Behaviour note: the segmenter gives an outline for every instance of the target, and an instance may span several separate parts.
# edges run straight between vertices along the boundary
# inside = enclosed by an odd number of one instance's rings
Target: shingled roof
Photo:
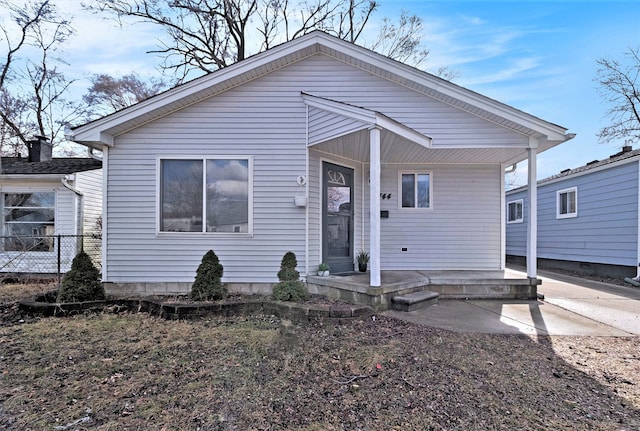
[[[564,170],[559,173],[543,179],[537,182],[538,186],[539,186],[545,183],[567,177],[618,162],[628,159],[632,159],[640,156],[640,149],[636,150],[631,150],[631,147],[626,147],[621,151],[612,155],[609,158],[601,160],[594,160],[582,166],[572,169],[568,169]],[[506,193],[511,193],[522,190],[527,189],[527,185],[510,190]]]
[[[29,162],[27,158],[6,157],[2,157],[1,162],[2,174],[7,175],[28,174],[26,175],[68,174],[102,168],[102,161],[91,158],[54,158],[48,161],[34,162]]]

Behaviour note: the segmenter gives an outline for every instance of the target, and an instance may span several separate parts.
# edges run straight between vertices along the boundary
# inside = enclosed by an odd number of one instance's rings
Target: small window
[[[250,233],[251,171],[250,159],[164,159],[160,160],[160,232],[205,232],[228,233]]]
[[[523,199],[518,199],[520,200],[511,201],[507,203],[507,223],[523,223]]]
[[[577,217],[577,186],[572,188],[565,189],[557,192],[557,218],[566,218]]]
[[[400,172],[400,193],[401,199],[400,204],[401,208],[431,209],[432,184],[430,172]]]

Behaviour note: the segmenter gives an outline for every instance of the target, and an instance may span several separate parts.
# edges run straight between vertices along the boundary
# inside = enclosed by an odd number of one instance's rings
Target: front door
[[[353,169],[324,162],[323,167],[323,261],[329,265],[332,273],[350,272],[354,270],[353,248]]]

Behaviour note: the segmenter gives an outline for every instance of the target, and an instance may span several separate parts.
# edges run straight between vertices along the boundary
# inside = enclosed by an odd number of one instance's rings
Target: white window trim
[[[519,199],[507,202],[507,215],[506,213],[507,224],[522,223],[523,223],[524,219],[524,200],[522,199]],[[520,218],[517,218],[513,220],[509,220],[510,210],[509,208],[511,204],[518,204],[522,207],[521,216]]]
[[[574,218],[578,216],[578,189],[576,186],[556,191],[556,218],[559,219]],[[560,202],[560,198],[562,194],[570,193],[571,192],[575,192],[575,211],[571,213],[563,214],[560,213],[560,209],[561,207]]]
[[[398,200],[397,198],[398,209],[402,211],[433,211],[433,172],[426,170],[403,170],[398,172]],[[429,175],[429,207],[424,208],[418,207],[402,207],[402,174],[425,175]],[[414,192],[417,193],[417,181],[414,185]],[[417,196],[415,196],[415,201],[417,204]]]
[[[156,157],[156,236],[180,236],[184,235],[191,236],[208,236],[231,237],[235,238],[242,237],[253,237],[253,226],[254,222],[253,211],[253,202],[254,156],[240,155],[222,155],[210,156],[178,155],[161,155]],[[209,232],[205,231],[199,232],[170,232],[161,230],[161,164],[162,160],[201,160],[205,166],[207,160],[248,160],[248,232],[241,233],[233,232]],[[203,179],[205,185],[206,183],[206,169],[203,169]],[[206,192],[203,186],[203,202],[206,202]],[[205,204],[202,208],[206,208]]]
[[[5,227],[6,226],[4,215],[5,210],[4,203],[4,195],[7,194],[42,193],[54,193],[54,235],[58,235],[59,216],[58,211],[58,202],[59,198],[57,189],[53,188],[42,188],[20,187],[10,187],[0,191],[0,209],[2,212],[2,222],[0,228],[0,234],[5,237],[7,234]],[[50,251],[31,251],[25,252],[28,254],[36,253],[38,256],[43,257],[47,255],[55,256],[57,252],[55,248]],[[10,256],[26,254],[25,253],[24,251],[1,251]],[[3,249],[0,246],[0,251]]]

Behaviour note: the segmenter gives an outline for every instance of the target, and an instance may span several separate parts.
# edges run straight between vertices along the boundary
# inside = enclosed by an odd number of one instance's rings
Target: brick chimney
[[[40,136],[36,136],[36,139],[28,141],[28,147],[29,151],[28,158],[29,162],[40,162],[51,161],[52,157],[52,144],[49,143],[46,137]]]

